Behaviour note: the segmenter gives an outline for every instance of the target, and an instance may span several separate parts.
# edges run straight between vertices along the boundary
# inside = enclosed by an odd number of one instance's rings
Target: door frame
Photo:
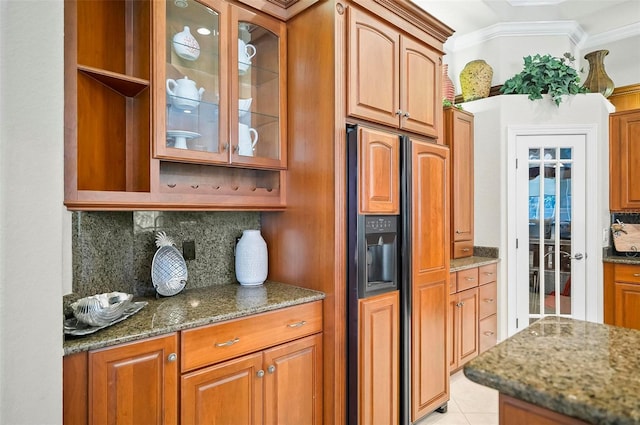
[[[516,146],[517,138],[521,136],[540,135],[544,136],[565,135],[583,135],[586,145],[586,170],[591,170],[586,172],[586,212],[585,223],[586,227],[585,242],[585,272],[586,276],[585,289],[585,316],[586,320],[597,322],[602,315],[602,276],[600,240],[600,227],[598,213],[598,195],[588,189],[598,187],[599,165],[598,159],[597,124],[585,125],[573,124],[569,125],[511,125],[507,127],[507,220],[507,323],[508,337],[528,326],[528,317],[517,318],[517,257],[515,236],[516,232],[516,192],[517,188],[516,171]]]

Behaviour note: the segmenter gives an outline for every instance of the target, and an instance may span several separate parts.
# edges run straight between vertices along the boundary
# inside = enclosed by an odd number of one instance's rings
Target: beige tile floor
[[[415,425],[498,425],[498,393],[497,391],[475,383],[466,378],[461,370],[451,376],[450,384],[451,394],[451,398],[448,404],[448,412],[443,414],[435,412],[429,415]]]

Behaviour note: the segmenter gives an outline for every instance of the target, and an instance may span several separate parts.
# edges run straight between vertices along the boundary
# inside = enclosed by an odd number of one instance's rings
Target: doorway
[[[510,128],[509,142],[515,165],[510,173],[509,233],[515,236],[515,246],[509,250],[509,269],[513,271],[513,278],[509,278],[508,289],[512,302],[509,315],[515,325],[514,333],[528,326],[532,322],[547,315],[557,315],[584,320],[589,289],[588,280],[589,212],[590,200],[588,191],[587,158],[588,145],[592,130],[551,128]]]

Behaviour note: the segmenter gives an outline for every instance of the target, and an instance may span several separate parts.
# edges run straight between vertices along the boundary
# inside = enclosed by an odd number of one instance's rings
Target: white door
[[[516,264],[516,283],[518,328],[526,327],[531,322],[548,315],[558,315],[585,320],[586,292],[586,173],[586,134],[538,134],[516,136],[516,192],[515,196]]]

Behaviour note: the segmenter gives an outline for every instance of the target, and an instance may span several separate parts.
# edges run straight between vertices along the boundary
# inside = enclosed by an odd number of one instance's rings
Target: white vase
[[[235,264],[236,278],[240,284],[249,286],[260,285],[266,280],[268,271],[268,256],[266,243],[262,237],[259,230],[244,230],[242,236],[236,245]]]
[[[200,47],[197,41],[190,32],[190,28],[185,25],[183,31],[175,34],[173,38],[173,46],[175,51],[178,56],[182,58],[187,60],[194,61],[198,59],[200,52]]]

